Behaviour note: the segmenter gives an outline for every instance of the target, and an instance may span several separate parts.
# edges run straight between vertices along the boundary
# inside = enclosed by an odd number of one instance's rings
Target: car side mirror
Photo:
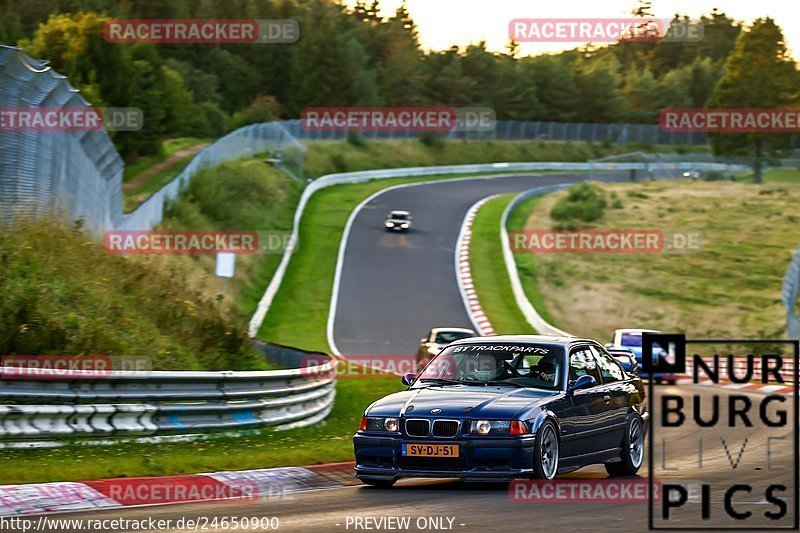
[[[607,348],[615,348],[615,344],[612,342],[608,343],[606,343],[605,346]]]
[[[568,388],[568,392],[571,393],[577,390],[589,388],[595,386],[597,382],[593,376],[587,374],[579,377],[578,379],[571,383],[571,384]]]
[[[407,373],[403,375],[401,380],[403,384],[407,386],[411,386],[415,379],[416,379],[417,375],[413,373]]]

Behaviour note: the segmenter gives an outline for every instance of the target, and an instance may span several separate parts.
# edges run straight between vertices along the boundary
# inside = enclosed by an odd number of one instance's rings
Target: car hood
[[[527,411],[550,401],[563,392],[509,387],[465,385],[445,385],[413,389],[392,394],[377,401],[370,407],[367,414],[371,416],[425,416],[464,418],[499,418],[504,419],[520,417]],[[435,409],[442,410],[436,413],[430,413]]]

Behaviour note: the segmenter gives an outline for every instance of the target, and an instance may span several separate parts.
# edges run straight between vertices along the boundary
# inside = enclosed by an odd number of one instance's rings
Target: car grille
[[[458,433],[460,423],[455,420],[435,420],[433,423],[433,436],[438,437],[455,437]]]
[[[406,432],[409,436],[418,437],[427,437],[430,432],[430,424],[429,420],[423,419],[407,419],[406,422]]]

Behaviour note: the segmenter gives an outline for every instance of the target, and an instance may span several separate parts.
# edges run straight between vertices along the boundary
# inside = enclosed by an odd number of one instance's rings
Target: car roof
[[[622,329],[619,329],[615,330],[615,333],[642,333],[646,332],[653,333],[661,333],[661,331],[657,330],[650,329],[632,328],[626,328]]]
[[[468,328],[454,327],[436,327],[431,329],[431,331],[437,333],[446,331],[470,333],[474,334],[477,333],[473,330]]]
[[[390,213],[390,215],[409,215],[410,213],[409,211],[401,210],[392,210]]]
[[[490,336],[484,336],[467,338],[456,341],[451,344],[466,344],[492,342],[539,344],[552,344],[561,345],[567,347],[571,345],[587,342],[599,344],[596,340],[576,337],[566,336],[534,335],[494,335]]]

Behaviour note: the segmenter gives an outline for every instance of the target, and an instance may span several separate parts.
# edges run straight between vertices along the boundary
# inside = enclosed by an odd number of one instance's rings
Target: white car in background
[[[418,369],[423,368],[428,362],[433,357],[448,345],[457,340],[476,336],[476,332],[473,329],[450,327],[431,328],[426,337],[420,338],[420,344],[416,358],[416,364]]]
[[[385,229],[388,231],[408,231],[411,227],[411,216],[409,211],[394,210],[389,213],[385,222]]]

